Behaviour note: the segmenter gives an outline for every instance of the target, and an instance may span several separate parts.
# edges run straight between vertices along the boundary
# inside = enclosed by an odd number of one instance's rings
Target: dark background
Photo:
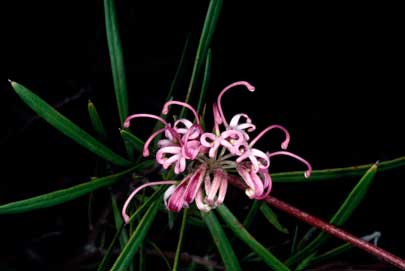
[[[284,4],[236,3],[229,1],[224,3],[212,44],[213,65],[207,103],[212,102],[223,87],[235,81],[246,80],[256,86],[256,92],[234,91],[223,98],[228,117],[237,112],[247,112],[261,129],[272,123],[283,124],[292,134],[290,150],[308,159],[315,169],[363,164],[391,159],[404,155],[403,104],[403,22],[399,6],[363,4]],[[1,36],[0,65],[2,72],[0,83],[0,149],[2,154],[0,192],[0,204],[81,183],[93,174],[94,156],[76,145],[33,114],[10,88],[7,78],[24,84],[86,130],[91,131],[86,109],[88,98],[95,103],[113,138],[117,138],[119,124],[115,105],[105,32],[102,1],[70,1],[47,4],[10,1],[0,6],[0,24]],[[174,74],[187,34],[191,33],[192,49],[182,83],[176,91],[175,98],[180,100],[184,98],[193,58],[208,2],[154,1],[147,4],[134,1],[116,1],[126,65],[131,112],[159,113]],[[87,235],[86,201],[78,200],[63,206],[30,213],[0,217],[2,263],[13,267],[17,261],[36,262],[31,252],[41,254],[42,259],[52,258],[54,263],[60,263],[77,254]],[[382,232],[381,246],[404,257],[403,210],[404,169],[378,174],[368,195],[345,228],[359,236],[378,230]],[[314,184],[280,184],[275,186],[272,194],[311,213],[328,219],[357,180],[352,178]],[[299,170],[301,165],[287,159],[280,159],[274,170]],[[279,137],[270,135],[261,141],[262,146],[278,148]],[[44,242],[41,236],[55,232],[60,233]],[[146,137],[145,129],[139,129],[140,137]]]

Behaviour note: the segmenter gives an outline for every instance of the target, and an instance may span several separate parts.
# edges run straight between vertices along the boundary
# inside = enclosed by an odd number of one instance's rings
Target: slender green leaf
[[[170,88],[165,100],[166,101],[168,101],[173,96],[174,90],[178,88],[180,76],[182,74],[185,67],[186,59],[186,54],[189,49],[190,41],[190,33],[188,33],[181,55],[180,60],[178,65],[174,76],[171,82]],[[167,117],[167,115],[163,115],[162,117]]]
[[[11,82],[13,88],[23,101],[40,116],[61,132],[72,139],[79,144],[101,157],[119,166],[130,166],[131,162],[117,154],[87,133],[57,111],[51,106],[24,86],[15,82]]]
[[[262,202],[261,201],[260,210],[265,217],[268,221],[269,223],[273,225],[276,229],[285,234],[287,234],[290,232],[284,227],[283,227],[279,221],[277,216],[273,211],[266,203]]]
[[[144,142],[136,136],[134,135],[130,132],[128,130],[120,129],[120,133],[124,141],[125,142],[132,146],[134,149],[141,153],[143,152],[143,150]]]
[[[93,128],[100,138],[101,139],[105,140],[107,137],[107,133],[102,122],[98,112],[94,104],[89,100],[88,103],[88,111],[91,123],[93,127]]]
[[[244,218],[243,224],[245,228],[249,228],[251,225],[259,209],[261,202],[257,200],[254,200],[245,219]]]
[[[186,210],[183,210],[183,214],[181,226],[179,236],[178,242],[175,255],[172,271],[176,271],[178,270],[179,261],[181,252],[182,243],[185,231],[185,228],[187,223],[188,209],[184,209]]]
[[[179,63],[176,70],[174,77],[171,82],[171,84],[165,100],[165,102],[166,102],[173,99],[174,92],[179,86],[180,76],[182,75],[185,68],[187,51],[189,50],[190,44],[190,33],[188,33],[185,44],[182,51]],[[159,129],[163,127],[163,125],[160,121],[156,121],[153,131],[157,131]],[[162,135],[158,135],[153,141],[155,146],[160,139]],[[169,114],[161,114],[160,117],[166,120]],[[169,110],[170,112],[170,107]]]
[[[162,186],[151,195],[142,205],[138,207],[134,214],[131,216],[130,217],[129,221],[132,222],[137,218],[139,217],[141,213],[145,212],[148,207],[159,198],[163,194],[166,189],[164,186]]]
[[[201,111],[203,106],[203,102],[205,101],[206,92],[208,88],[209,84],[210,76],[210,71],[211,67],[212,57],[211,49],[208,49],[208,51],[205,63],[204,75],[203,79],[202,86],[198,102],[197,109],[198,114],[202,115],[201,114],[202,112]]]
[[[342,245],[327,251],[317,256],[312,260],[312,264],[318,263],[322,261],[328,260],[336,257],[345,252],[346,252],[352,248],[353,248],[353,245],[349,243],[346,243]],[[377,242],[381,235],[381,233],[379,232],[374,232],[374,233],[362,237],[362,239],[368,242],[373,241],[376,246]]]
[[[161,202],[157,200],[151,205],[139,223],[135,230],[132,234],[127,244],[119,256],[111,269],[113,271],[119,271],[126,270],[132,262],[135,254],[143,243],[145,237],[151,225],[155,218]]]
[[[0,214],[5,214],[20,213],[53,206],[75,199],[97,189],[111,185],[116,182],[121,178],[126,175],[138,169],[139,169],[139,165],[132,168],[113,175],[95,179],[88,182],[77,185],[72,187],[41,195],[27,199],[6,204],[0,206]]]
[[[299,228],[299,224],[297,223],[295,227],[293,238],[292,242],[290,255],[293,255],[295,252],[297,248],[297,244]]]
[[[190,216],[187,221],[188,224],[191,225],[202,228],[205,228],[205,225],[201,218],[197,218],[197,217]]]
[[[120,228],[124,223],[122,218],[121,213],[117,205],[116,199],[115,198],[113,194],[111,192],[110,198],[111,196],[111,201],[113,213],[114,220],[116,229],[120,229]],[[120,233],[119,240],[121,249],[123,249],[126,244],[128,241],[128,235],[125,229]]]
[[[146,263],[145,258],[144,245],[140,245],[139,250],[139,255],[138,253],[139,259],[138,264],[138,268],[137,270],[141,271],[146,270]],[[129,268],[133,267],[131,266],[133,265],[129,265]]]
[[[362,176],[373,164],[366,164],[364,165],[352,166],[348,167],[338,168],[329,169],[317,170],[312,171],[310,178],[306,179],[304,176],[304,171],[299,171],[280,173],[276,173],[272,174],[272,182],[301,182],[324,181],[322,180],[328,181],[334,179],[345,177],[354,176]],[[398,158],[382,162],[380,162],[378,167],[380,172],[386,171],[405,166],[405,156],[403,156]]]
[[[125,120],[128,115],[128,106],[127,89],[125,71],[124,61],[119,31],[118,27],[118,23],[115,10],[114,0],[104,0],[104,6],[105,20],[107,39],[114,85],[115,93],[121,125],[123,124]]]
[[[113,252],[113,248],[114,248],[116,243],[119,239],[119,236],[121,236],[121,232],[122,232],[124,228],[124,224],[122,224],[119,229],[118,228],[108,248],[104,255],[102,260],[98,266],[97,271],[106,271],[107,269],[108,264],[112,256]]]
[[[153,241],[147,240],[148,244],[150,244],[158,254],[163,260],[165,262],[167,269],[167,270],[171,270],[172,269],[169,261],[162,251]]]
[[[269,251],[252,236],[243,226],[224,204],[216,209],[222,218],[228,226],[238,238],[251,248],[270,268],[279,271],[291,270],[285,265]]]
[[[309,255],[303,260],[299,263],[295,269],[295,271],[300,271],[305,270],[306,267],[309,266],[315,257],[316,256],[316,252],[314,252]]]
[[[315,227],[311,227],[304,235],[298,243],[297,245],[297,249],[295,250],[302,250],[304,246],[308,243],[317,232],[318,230],[319,229]]]
[[[328,260],[334,258],[347,251],[354,247],[353,246],[353,245],[349,243],[345,243],[345,244],[339,246],[317,256],[313,258],[311,263],[314,264],[323,261]]]
[[[206,56],[214,33],[219,15],[221,10],[222,4],[222,0],[211,0],[208,9],[204,24],[200,38],[197,50],[193,68],[191,77],[186,97],[185,102],[188,103],[190,99],[191,93],[194,88],[196,80],[200,74],[201,68],[206,60]],[[184,109],[179,116],[184,116]]]
[[[202,212],[201,214],[204,221],[210,232],[215,244],[217,247],[223,261],[226,270],[236,270],[234,271],[241,270],[240,265],[231,245],[221,225],[213,212],[211,211],[206,213]]]
[[[330,221],[330,223],[339,226],[343,225],[361,202],[363,199],[371,183],[374,178],[378,168],[378,164],[376,163],[366,172],[357,184],[349,194],[341,206],[335,214]],[[286,264],[291,265],[296,263],[307,257],[318,249],[318,247],[326,241],[329,236],[325,233],[321,232],[317,237],[301,250],[286,261]]]

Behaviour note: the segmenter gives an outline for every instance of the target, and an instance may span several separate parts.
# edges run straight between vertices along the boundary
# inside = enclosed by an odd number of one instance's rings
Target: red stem
[[[358,238],[351,234],[333,225],[323,221],[322,220],[302,211],[282,201],[271,196],[267,196],[264,200],[270,205],[275,207],[307,223],[324,231],[365,251],[380,258],[385,261],[405,271],[405,261],[397,256],[385,250],[371,244],[363,240]],[[235,177],[229,178],[231,184],[241,189],[246,189],[246,186]]]

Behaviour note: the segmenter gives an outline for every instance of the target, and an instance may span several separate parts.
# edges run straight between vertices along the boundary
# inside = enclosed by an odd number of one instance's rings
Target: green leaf
[[[181,225],[178,242],[175,255],[172,271],[177,271],[181,252],[182,243],[185,231],[185,228],[187,223],[188,209],[184,209],[183,212],[182,222]]]
[[[165,102],[166,102],[173,99],[174,92],[179,86],[180,76],[182,75],[186,65],[186,54],[189,49],[190,45],[190,33],[188,33],[185,44],[183,48],[179,63],[176,70],[174,77],[171,82],[171,84],[165,100]],[[163,125],[160,121],[156,121],[156,123],[153,129],[153,131],[157,131],[159,129],[163,127]],[[159,140],[160,140],[161,136],[162,135],[158,135],[153,141],[153,145],[156,145]],[[168,116],[168,114],[160,114],[160,117],[166,120]],[[170,112],[170,107],[169,110]]]
[[[354,246],[350,243],[346,243],[342,245],[328,251],[317,256],[313,259],[313,263],[316,263],[330,259],[339,255],[351,249]],[[361,239],[368,242],[372,242],[377,246],[378,239],[381,237],[381,233],[377,231],[374,232],[368,235],[361,237]]]
[[[346,252],[352,248],[354,246],[349,243],[347,243],[340,246],[339,246],[327,251],[328,252],[323,253],[318,256],[312,258],[312,264],[327,260],[334,258],[345,252]]]
[[[91,123],[95,131],[100,138],[100,139],[105,140],[107,137],[107,133],[102,122],[98,112],[94,104],[89,100],[88,103],[88,111]]]
[[[25,103],[40,116],[57,129],[64,134],[69,137],[80,145],[86,148],[101,157],[119,166],[130,166],[131,162],[117,154],[87,133],[57,111],[51,106],[24,86],[15,82],[11,81],[11,85],[16,92]]]
[[[357,184],[349,194],[343,203],[335,214],[329,222],[334,225],[339,226],[343,225],[348,219],[363,199],[365,195],[368,190],[371,183],[374,178],[378,168],[378,164],[376,163],[366,172]],[[296,263],[307,257],[318,249],[318,247],[326,241],[329,236],[325,233],[321,232],[317,237],[301,250],[286,261],[286,264],[291,265]]]
[[[125,71],[124,61],[119,32],[114,3],[114,0],[104,0],[104,6],[105,20],[107,39],[114,85],[115,93],[121,125],[123,124],[128,115],[128,106],[127,89]]]
[[[148,209],[131,236],[127,244],[119,256],[111,269],[113,271],[119,271],[126,270],[132,262],[135,254],[143,243],[145,237],[150,227],[156,216],[157,212],[159,208],[160,201],[155,201]]]
[[[202,112],[201,111],[203,106],[203,102],[205,101],[206,92],[208,88],[210,77],[210,73],[212,58],[211,49],[208,49],[208,51],[205,64],[204,74],[202,86],[198,102],[197,111],[197,113],[201,115]]]
[[[316,252],[313,253],[308,256],[298,264],[295,270],[296,271],[300,271],[305,270],[306,267],[309,266],[315,257],[316,256]]]
[[[120,229],[124,223],[122,218],[121,213],[117,205],[116,199],[115,198],[113,194],[111,192],[111,201],[113,213],[114,220],[116,229]],[[128,235],[125,229],[120,233],[119,240],[121,249],[123,249],[126,244],[128,241]]]
[[[143,149],[144,143],[141,139],[134,135],[130,132],[128,130],[120,129],[120,133],[125,143],[130,145],[137,151],[141,153],[143,153]]]
[[[213,34],[215,30],[217,21],[221,10],[222,4],[222,0],[211,0],[208,9],[204,24],[200,38],[197,50],[193,68],[191,77],[186,97],[185,102],[189,104],[191,93],[194,88],[195,82],[198,77],[200,73],[201,68],[206,60],[206,56],[210,45]],[[181,111],[180,117],[184,116],[184,110]]]
[[[147,208],[161,196],[163,195],[164,191],[166,191],[166,187],[164,186],[162,186],[151,195],[140,207],[138,207],[134,214],[130,216],[130,217],[129,221],[132,222],[138,217],[139,217],[141,213],[145,212]]]
[[[57,205],[77,198],[98,189],[111,185],[119,180],[124,176],[140,168],[140,166],[138,165],[132,168],[113,175],[95,179],[85,183],[77,185],[72,187],[41,195],[27,199],[6,204],[0,206],[0,214],[9,214],[26,212],[38,209],[45,208]]]
[[[163,260],[165,263],[168,271],[169,270],[171,269],[171,265],[170,265],[169,261],[165,255],[162,251],[153,241],[147,240],[148,244],[150,244],[153,248]]]
[[[254,200],[245,219],[244,218],[243,224],[245,228],[249,228],[251,225],[255,216],[256,216],[257,212],[259,209],[261,202],[257,200]]]
[[[345,177],[356,176],[362,176],[368,169],[375,164],[366,164],[364,165],[352,166],[348,167],[338,168],[329,169],[317,170],[312,171],[310,178],[306,179],[304,176],[304,171],[300,171],[280,173],[275,173],[271,175],[273,182],[307,182],[329,180]],[[379,163],[379,172],[395,169],[396,168],[405,166],[405,156]]]
[[[114,236],[103,257],[103,258],[98,266],[97,271],[103,271],[107,270],[107,266],[111,258],[113,253],[113,249],[116,243],[119,239],[119,236],[121,236],[121,232],[122,232],[124,228],[124,224],[122,224],[119,229],[118,228]]]
[[[228,226],[238,238],[251,248],[270,268],[273,268],[273,270],[282,271],[291,270],[285,265],[269,251],[252,236],[243,226],[237,219],[224,204],[223,204],[216,209],[217,211]]]
[[[165,100],[166,101],[167,101],[173,96],[174,90],[178,88],[180,75],[182,74],[185,67],[186,61],[186,54],[189,49],[190,39],[190,33],[188,33],[181,55],[180,60],[178,65],[173,79],[171,82],[170,88]],[[162,114],[162,117],[166,118],[168,116]],[[161,124],[161,121],[157,123]]]
[[[238,260],[228,239],[221,225],[213,212],[211,211],[206,213],[202,212],[201,213],[203,219],[210,232],[215,244],[217,247],[223,261],[226,270],[241,270]]]
[[[290,232],[284,227],[283,227],[279,221],[277,216],[273,211],[266,203],[262,202],[261,201],[260,210],[265,217],[268,221],[269,223],[273,225],[276,229],[285,234],[287,234]]]

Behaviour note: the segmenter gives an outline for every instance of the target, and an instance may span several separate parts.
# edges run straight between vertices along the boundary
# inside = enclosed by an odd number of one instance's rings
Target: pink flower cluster
[[[272,182],[269,172],[270,158],[280,155],[286,155],[294,158],[304,163],[307,167],[304,177],[309,177],[312,169],[310,164],[302,158],[292,153],[286,151],[290,140],[290,136],[287,130],[279,125],[272,125],[266,128],[252,139],[250,135],[256,128],[249,116],[243,113],[235,114],[228,123],[222,109],[221,101],[224,94],[229,90],[238,86],[243,86],[252,92],[256,89],[246,81],[239,81],[228,86],[222,90],[213,106],[214,126],[212,132],[204,132],[200,122],[199,116],[194,108],[188,104],[177,101],[168,101],[163,108],[162,113],[167,114],[170,105],[178,105],[188,109],[194,114],[194,122],[187,119],[178,119],[173,124],[156,115],[144,114],[133,114],[125,120],[124,127],[129,128],[131,119],[140,118],[153,118],[163,123],[163,128],[156,131],[145,141],[143,153],[145,157],[150,155],[149,146],[158,135],[163,135],[157,144],[156,161],[165,169],[173,168],[175,174],[185,174],[181,182],[170,180],[146,183],[133,191],[125,203],[122,212],[124,220],[128,224],[129,218],[125,211],[133,197],[142,189],[148,186],[159,185],[170,185],[164,194],[164,202],[168,210],[178,212],[183,208],[187,208],[193,201],[201,211],[208,211],[223,203],[227,191],[229,170],[235,169],[247,186],[246,195],[252,199],[264,199],[271,192]],[[255,147],[256,142],[266,133],[278,129],[284,133],[285,138],[281,145],[282,150],[271,153],[261,151]]]

